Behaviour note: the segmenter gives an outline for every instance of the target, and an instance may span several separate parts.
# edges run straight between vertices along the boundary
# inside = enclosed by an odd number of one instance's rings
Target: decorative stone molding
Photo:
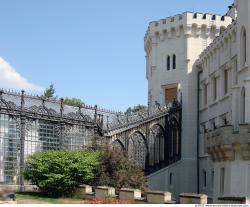
[[[249,125],[240,125],[239,128],[239,132],[235,133],[234,134],[233,126],[226,126],[216,129],[205,134],[207,149],[208,153],[213,161],[231,161],[235,160],[235,154],[236,152],[240,154],[241,158],[244,160],[250,160],[250,140]]]

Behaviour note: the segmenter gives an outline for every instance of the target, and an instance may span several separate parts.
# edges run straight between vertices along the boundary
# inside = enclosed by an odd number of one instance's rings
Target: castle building
[[[220,197],[239,197],[250,196],[250,70],[249,66],[250,62],[250,0],[235,0],[233,4],[229,7],[229,11],[223,16],[188,12],[150,23],[144,39],[144,43],[146,55],[146,75],[148,82],[148,103],[150,108],[156,105],[168,105],[174,98],[182,101],[182,129],[181,160],[149,176],[149,186],[154,189],[171,191],[176,198],[182,192],[206,193],[214,203]]]

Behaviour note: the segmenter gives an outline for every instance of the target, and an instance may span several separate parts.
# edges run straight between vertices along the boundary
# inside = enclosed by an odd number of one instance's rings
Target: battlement
[[[200,55],[198,60],[196,61],[197,63],[198,64],[208,57],[216,48],[221,47],[225,44],[226,44],[227,39],[232,38],[234,42],[236,39],[237,21],[235,21],[229,25],[228,26],[220,35],[221,36],[216,37],[211,43]]]
[[[148,41],[149,37],[151,37],[157,35],[165,34],[166,36],[170,38],[174,36],[177,37],[182,33],[191,35],[192,33],[191,27],[193,26],[197,28],[207,28],[207,29],[211,28],[220,29],[220,27],[226,28],[232,21],[232,18],[228,16],[223,16],[210,14],[194,13],[190,12],[186,12],[182,14],[177,14],[177,15],[156,21],[153,21],[149,23],[148,29],[145,35],[144,39],[145,43]]]

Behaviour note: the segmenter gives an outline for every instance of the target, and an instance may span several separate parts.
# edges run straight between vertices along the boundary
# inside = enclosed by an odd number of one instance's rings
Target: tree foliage
[[[131,107],[128,108],[125,113],[127,114],[134,113],[138,112],[142,110],[147,110],[147,106],[139,104],[135,106],[131,108]]]
[[[46,99],[52,99],[50,98],[57,99],[59,98],[56,95],[55,97],[55,92],[56,92],[55,88],[53,84],[50,84],[48,88],[46,88],[42,96],[40,97]],[[81,107],[85,104],[84,103],[81,99],[76,98],[72,98],[66,97],[63,102],[68,105],[74,106]]]
[[[24,174],[25,179],[30,180],[33,184],[38,186],[42,191],[54,196],[71,195],[74,191],[80,184],[84,184],[93,181],[99,165],[100,165],[100,154],[98,151],[86,150],[71,151],[67,150],[61,151],[45,151],[40,153],[36,153],[29,157],[26,163]]]
[[[55,89],[53,84],[49,84],[51,85],[47,88],[45,90],[42,96],[44,98],[48,98],[49,99],[54,97],[55,95]]]
[[[92,185],[97,186],[101,185],[102,186],[110,186],[114,187],[118,190],[124,187],[127,188],[136,188],[144,190],[146,187],[146,179],[144,173],[142,169],[138,164],[133,161],[129,159],[126,153],[120,149],[111,147],[107,145],[102,148],[101,153],[102,154],[101,159],[101,165],[96,176]]]
[[[75,98],[70,98],[66,97],[64,100],[64,104],[67,104],[68,105],[81,107],[85,104],[84,103],[81,99]]]

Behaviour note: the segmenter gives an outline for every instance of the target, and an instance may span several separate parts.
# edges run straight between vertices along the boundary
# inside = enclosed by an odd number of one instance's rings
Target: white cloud
[[[4,59],[0,57],[0,87],[2,87],[8,89],[22,89],[27,91],[40,92],[44,90],[45,89],[41,87],[32,83],[31,83],[23,77],[7,62]]]

